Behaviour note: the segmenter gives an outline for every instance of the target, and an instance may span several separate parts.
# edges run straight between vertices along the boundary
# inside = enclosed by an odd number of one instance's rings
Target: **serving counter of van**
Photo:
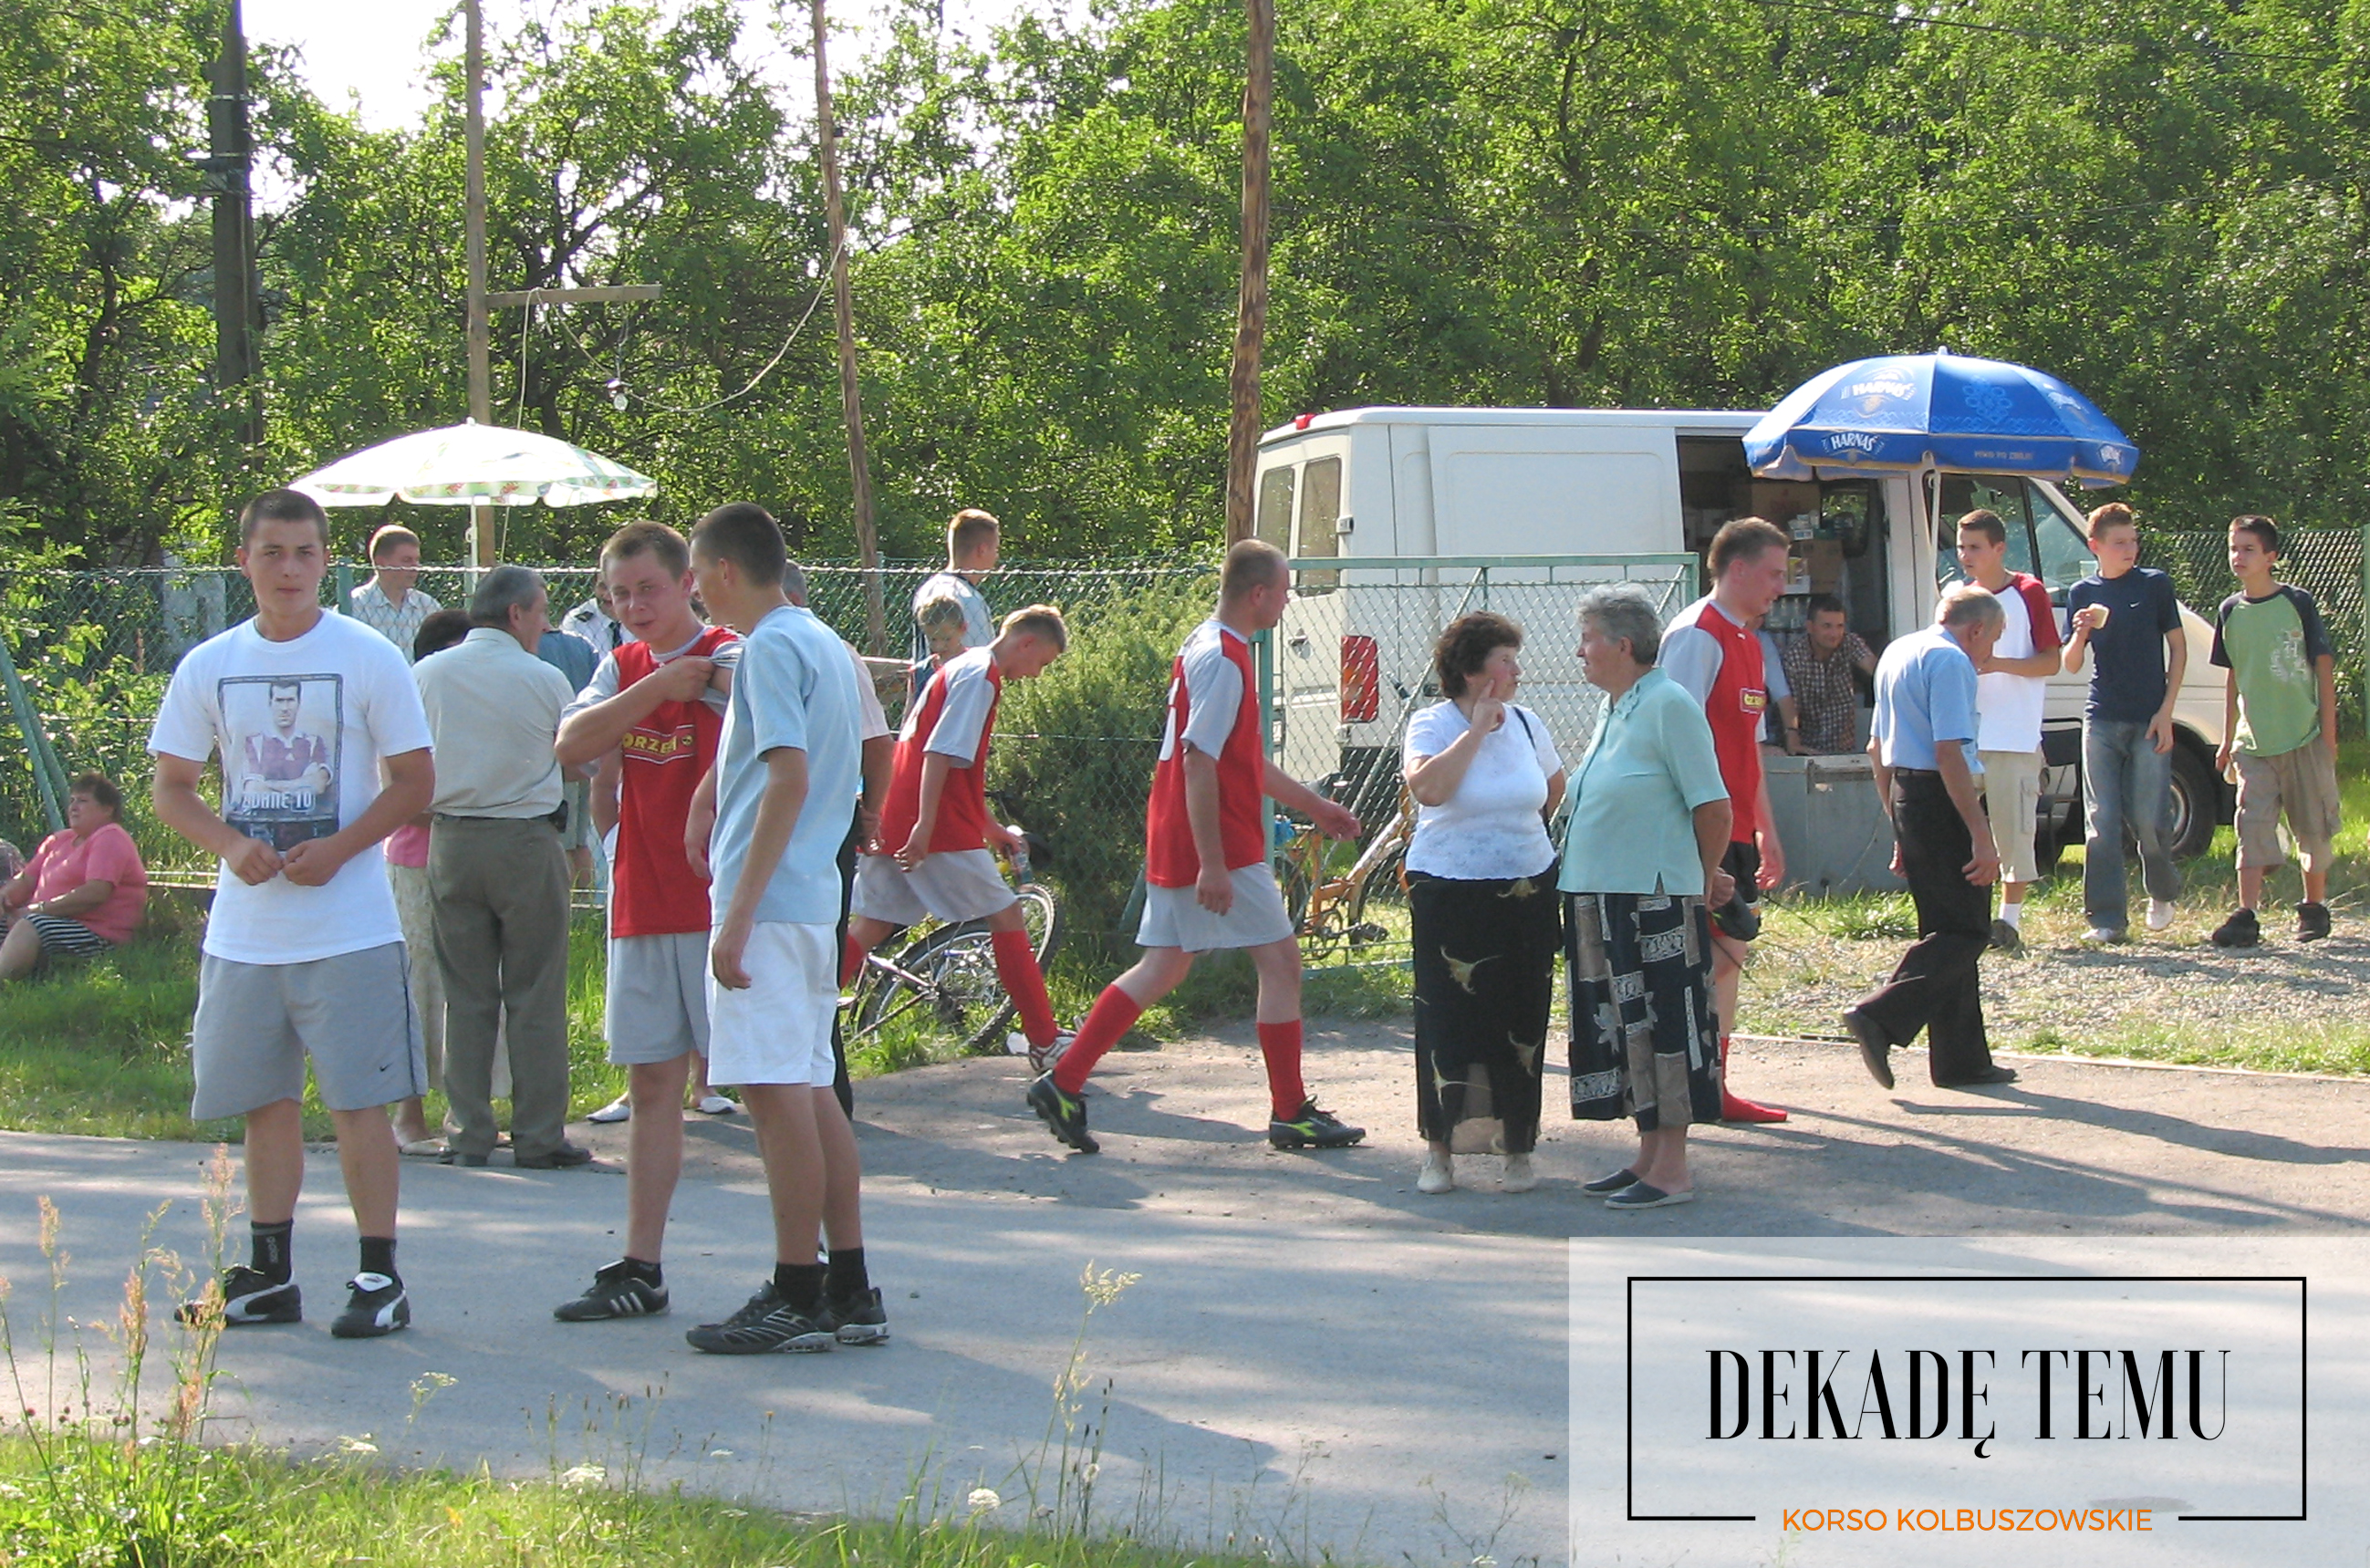
[[[1826,469],[1812,482],[1759,480],[1746,467],[1741,438],[1761,416],[1755,411],[1363,408],[1302,417],[1263,436],[1256,477],[1256,533],[1295,559],[1295,596],[1277,634],[1277,692],[1286,768],[1303,778],[1332,774],[1380,783],[1396,774],[1398,727],[1425,691],[1432,634],[1471,594],[1439,594],[1437,616],[1409,613],[1409,584],[1453,584],[1470,576],[1442,559],[1700,555],[1721,523],[1740,515],[1764,515],[1795,537],[1794,589],[1769,617],[1773,634],[1799,628],[1811,592],[1833,592],[1846,604],[1850,625],[1874,646],[1929,623],[1939,589],[1960,577],[1953,547],[1957,516],[1980,506],[1999,513],[2008,529],[2008,565],[2041,578],[2063,617],[2065,589],[2092,570],[2077,507],[2053,483],[2015,476],[1947,470],[1860,474]],[[2177,704],[2173,787],[2177,854],[2200,852],[2231,803],[2212,762],[2222,737],[2223,680],[2206,663],[2212,627],[2184,605],[2189,669]],[[2047,702],[2042,854],[2079,838],[2079,726],[2088,674],[2053,678]],[[1530,611],[1524,663],[1565,658],[1570,640],[1568,602],[1578,588],[1556,594],[1564,620],[1546,626]],[[1565,755],[1576,757],[1586,734],[1558,733]],[[1557,664],[1548,678],[1577,680]]]

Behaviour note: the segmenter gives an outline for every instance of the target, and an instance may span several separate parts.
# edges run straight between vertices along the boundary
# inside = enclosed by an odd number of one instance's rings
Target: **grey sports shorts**
[[[607,1060],[614,1065],[645,1065],[670,1062],[692,1050],[706,1055],[709,1036],[707,991],[709,932],[612,937],[609,941],[606,988]]]
[[[421,1029],[411,1003],[406,947],[399,941],[315,961],[281,965],[247,964],[203,954],[192,1041],[196,1087],[190,1114],[201,1121],[243,1114],[282,1100],[302,1098],[308,1055],[321,1103],[330,1111],[351,1111],[381,1106],[427,1092],[427,1073]]]

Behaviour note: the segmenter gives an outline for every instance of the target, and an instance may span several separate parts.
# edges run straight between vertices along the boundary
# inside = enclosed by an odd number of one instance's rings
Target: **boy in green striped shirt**
[[[2251,948],[2260,940],[2259,909],[2266,872],[2285,861],[2278,827],[2284,813],[2301,860],[2304,899],[2296,908],[2296,937],[2309,942],[2330,934],[2326,884],[2340,818],[2337,775],[2333,648],[2312,595],[2273,577],[2282,544],[2276,524],[2267,516],[2249,514],[2234,518],[2228,534],[2229,564],[2242,589],[2219,605],[2211,661],[2227,670],[2224,739],[2216,769],[2238,766],[2237,858],[2240,905],[2211,936],[2217,947]]]

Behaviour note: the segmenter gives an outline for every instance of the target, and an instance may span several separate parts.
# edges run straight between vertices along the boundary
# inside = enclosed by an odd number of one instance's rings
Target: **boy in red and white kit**
[[[1680,612],[1666,626],[1657,665],[1705,707],[1723,781],[1732,806],[1731,841],[1722,864],[1736,884],[1731,903],[1710,912],[1714,1006],[1719,1018],[1722,1121],[1733,1123],[1783,1123],[1787,1112],[1740,1098],[1729,1086],[1729,1042],[1737,1021],[1741,974],[1760,928],[1759,894],[1783,883],[1784,860],[1762,768],[1759,740],[1768,699],[1762,645],[1754,629],[1783,594],[1788,573],[1789,536],[1760,518],[1737,518],[1723,525],[1709,546],[1706,562],[1713,591]]]
[[[1058,609],[1036,605],[1007,616],[994,642],[949,657],[930,674],[900,731],[877,845],[867,848],[856,876],[841,983],[851,980],[869,951],[894,931],[930,916],[948,922],[985,921],[999,980],[1016,1005],[1030,1058],[1040,1064],[1062,1043],[1040,965],[1015,895],[997,870],[989,844],[1018,851],[1026,844],[1018,831],[995,822],[988,813],[984,782],[996,710],[1005,683],[1036,677],[1066,650],[1069,632]]]
[[[1347,1147],[1365,1135],[1317,1107],[1302,1083],[1301,955],[1293,926],[1268,863],[1265,797],[1310,818],[1328,837],[1355,838],[1361,831],[1354,814],[1287,777],[1265,754],[1248,638],[1277,625],[1290,594],[1283,554],[1261,540],[1235,544],[1225,559],[1217,614],[1191,635],[1175,662],[1167,721],[1147,814],[1146,905],[1138,936],[1145,956],[1103,991],[1058,1066],[1031,1083],[1026,1100],[1061,1142],[1082,1153],[1097,1152],[1080,1097],[1091,1068],[1144,1011],[1180,984],[1200,953],[1225,949],[1248,949],[1258,975],[1257,1029],[1271,1095],[1270,1142],[1278,1147]]]
[[[706,986],[710,916],[708,886],[686,858],[686,823],[699,783],[715,762],[738,644],[731,629],[703,625],[695,613],[688,547],[681,535],[662,524],[638,521],[618,530],[602,550],[601,570],[619,622],[632,638],[604,656],[592,680],[566,711],[554,750],[565,766],[618,755],[618,826],[609,909],[606,1020],[609,1061],[627,1066],[630,1115],[627,1227],[622,1258],[600,1268],[585,1293],[554,1309],[560,1321],[587,1321],[656,1314],[668,1309],[660,1251],[685,1152],[681,1103],[695,1055],[705,1057],[708,1042]]]

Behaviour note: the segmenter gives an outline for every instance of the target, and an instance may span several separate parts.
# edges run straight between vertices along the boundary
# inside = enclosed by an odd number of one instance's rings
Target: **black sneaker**
[[[870,1286],[860,1296],[842,1300],[826,1300],[825,1319],[834,1328],[836,1343],[846,1345],[870,1345],[886,1343],[891,1337],[880,1291],[878,1286]]]
[[[375,1272],[362,1272],[348,1282],[351,1296],[346,1308],[331,1324],[332,1336],[341,1338],[380,1337],[408,1326],[410,1318],[408,1297],[401,1281]]]
[[[1061,1143],[1083,1154],[1099,1153],[1099,1144],[1087,1133],[1086,1111],[1082,1100],[1058,1089],[1050,1071],[1032,1081],[1026,1093],[1026,1101]]]
[[[827,1314],[820,1307],[812,1317],[796,1310],[781,1297],[770,1278],[756,1295],[722,1323],[700,1325],[686,1332],[685,1340],[694,1349],[721,1355],[817,1352],[831,1349],[835,1338]]]
[[[1305,1102],[1294,1118],[1271,1120],[1269,1140],[1275,1148],[1287,1149],[1307,1147],[1329,1148],[1350,1147],[1365,1137],[1364,1128],[1348,1125],[1317,1106],[1313,1100]]]
[[[301,1322],[301,1294],[294,1281],[273,1281],[267,1275],[245,1264],[226,1268],[220,1279],[221,1320],[225,1327]],[[198,1323],[212,1308],[203,1297],[184,1303],[177,1309],[177,1319],[183,1323]]]
[[[2260,923],[2255,911],[2242,907],[2235,911],[2211,933],[2210,940],[2213,945],[2224,948],[2253,948],[2260,942]]]
[[[554,1317],[560,1321],[581,1322],[666,1313],[670,1303],[664,1285],[651,1283],[631,1270],[626,1261],[620,1260],[597,1269],[593,1282],[581,1296],[554,1309]]]
[[[2312,941],[2325,939],[2331,934],[2331,914],[2326,903],[2299,903],[2296,908],[2296,937],[2299,941]]]

